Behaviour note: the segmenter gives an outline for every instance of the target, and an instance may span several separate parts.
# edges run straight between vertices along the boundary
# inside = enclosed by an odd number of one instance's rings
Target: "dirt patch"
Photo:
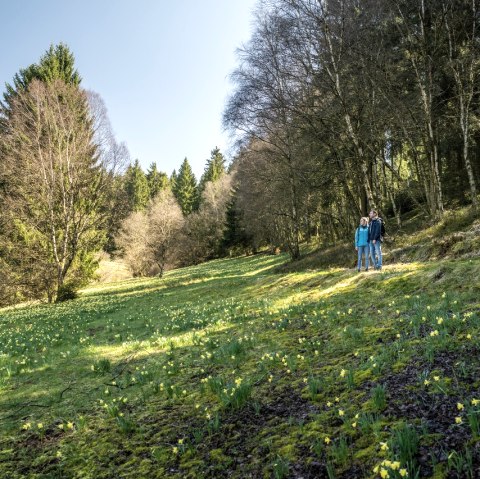
[[[262,446],[260,438],[264,439],[268,436],[263,432],[270,430],[272,435],[279,434],[285,424],[293,426],[301,422],[306,423],[319,411],[318,407],[302,397],[298,392],[290,387],[280,391],[275,391],[276,396],[272,401],[257,405],[257,409],[251,404],[238,411],[231,411],[222,417],[220,430],[214,435],[203,440],[205,462],[210,462],[208,456],[210,450],[221,449],[225,455],[232,459],[232,463],[228,466],[228,470],[222,471],[212,469],[208,472],[206,477],[213,478],[233,477],[250,478],[262,477],[266,459],[272,453],[267,446]],[[327,476],[321,474],[325,467],[320,462],[308,464],[300,459],[290,466],[290,473],[288,477],[310,479]],[[301,457],[311,455],[309,451],[297,450]],[[248,470],[244,469],[248,464]]]
[[[432,364],[422,361],[418,361],[406,367],[402,372],[388,376],[379,382],[385,387],[387,399],[387,406],[382,414],[391,419],[401,419],[416,426],[420,435],[425,436],[421,442],[417,459],[419,464],[421,477],[428,477],[434,472],[430,464],[441,461],[446,461],[449,453],[453,451],[462,452],[465,446],[471,438],[471,432],[466,420],[460,425],[456,424],[455,418],[460,415],[456,403],[464,401],[472,395],[471,386],[471,380],[478,371],[471,371],[472,378],[466,377],[458,380],[458,362],[467,360],[472,351],[462,351],[463,355],[456,352],[443,352],[436,355]],[[453,378],[448,388],[448,395],[438,392],[434,392],[420,384],[420,374],[426,370],[434,370],[441,371],[440,376]],[[474,467],[480,467],[480,452],[477,447],[473,451],[473,461]],[[435,438],[430,445],[428,442],[429,437]],[[370,382],[367,386],[371,388],[376,384]]]

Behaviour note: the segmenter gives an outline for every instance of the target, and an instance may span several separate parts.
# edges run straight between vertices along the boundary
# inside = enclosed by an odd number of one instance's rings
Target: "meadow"
[[[235,259],[226,259],[168,272],[164,278],[134,279],[88,287],[77,300],[54,305],[17,306],[0,310],[0,478],[312,478],[480,477],[480,258],[389,264],[380,272],[358,273],[344,267],[285,272],[286,256],[259,255]]]

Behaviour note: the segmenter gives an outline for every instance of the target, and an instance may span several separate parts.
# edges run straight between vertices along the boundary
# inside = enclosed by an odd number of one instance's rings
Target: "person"
[[[362,263],[362,256],[365,255],[365,271],[369,271],[369,244],[368,235],[369,237],[368,218],[363,216],[360,220],[360,224],[357,228],[355,234],[355,248],[358,253],[358,258],[357,269],[359,273],[361,271]]]
[[[383,239],[381,234],[382,230],[382,219],[378,216],[378,212],[372,209],[369,214],[370,222],[368,228],[369,233],[368,236],[371,258],[373,264],[375,270],[382,270],[382,252],[381,243]]]

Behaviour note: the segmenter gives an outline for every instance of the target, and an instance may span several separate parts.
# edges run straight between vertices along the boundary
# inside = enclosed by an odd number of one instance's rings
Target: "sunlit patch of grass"
[[[370,470],[379,464],[398,476],[397,455],[410,455],[401,461],[415,462],[416,454],[399,424],[406,419],[392,415],[398,408],[397,395],[408,402],[410,392],[447,399],[455,394],[455,401],[465,405],[464,410],[451,412],[463,422],[451,426],[465,429],[474,438],[478,436],[478,408],[469,386],[477,371],[475,341],[480,335],[476,278],[480,261],[385,266],[384,272],[361,276],[342,269],[277,274],[276,269],[286,257],[260,255],[253,257],[218,261],[166,273],[165,278],[137,279],[90,287],[76,300],[60,305],[0,310],[0,427],[5,433],[1,450],[14,451],[0,458],[0,475],[7,477],[19,465],[31,474],[60,474],[69,469],[79,476],[110,476],[114,470],[149,478],[157,473],[174,477],[202,477],[207,471],[239,477],[284,476],[312,461],[320,462],[322,474],[341,476],[350,466]],[[468,456],[459,449],[447,467],[465,470]],[[440,359],[455,354],[454,366],[443,365]],[[234,469],[233,456],[241,458],[241,470]],[[393,378],[406,377],[405,391]],[[463,289],[452,290],[462,278]],[[424,432],[415,428],[421,442]],[[409,366],[412,378],[403,374]]]

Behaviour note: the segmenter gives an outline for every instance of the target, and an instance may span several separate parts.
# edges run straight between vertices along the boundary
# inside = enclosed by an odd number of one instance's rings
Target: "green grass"
[[[480,333],[480,258],[390,265],[380,273],[360,274],[341,268],[277,273],[287,257],[260,255],[252,257],[216,261],[167,273],[164,279],[142,279],[92,286],[73,301],[57,305],[22,306],[0,310],[0,478],[121,478],[314,477],[379,477],[383,468],[392,477],[400,477],[400,469],[408,470],[410,477],[446,477],[458,470],[466,474],[480,464],[478,449],[480,402],[480,362],[478,340]]]

